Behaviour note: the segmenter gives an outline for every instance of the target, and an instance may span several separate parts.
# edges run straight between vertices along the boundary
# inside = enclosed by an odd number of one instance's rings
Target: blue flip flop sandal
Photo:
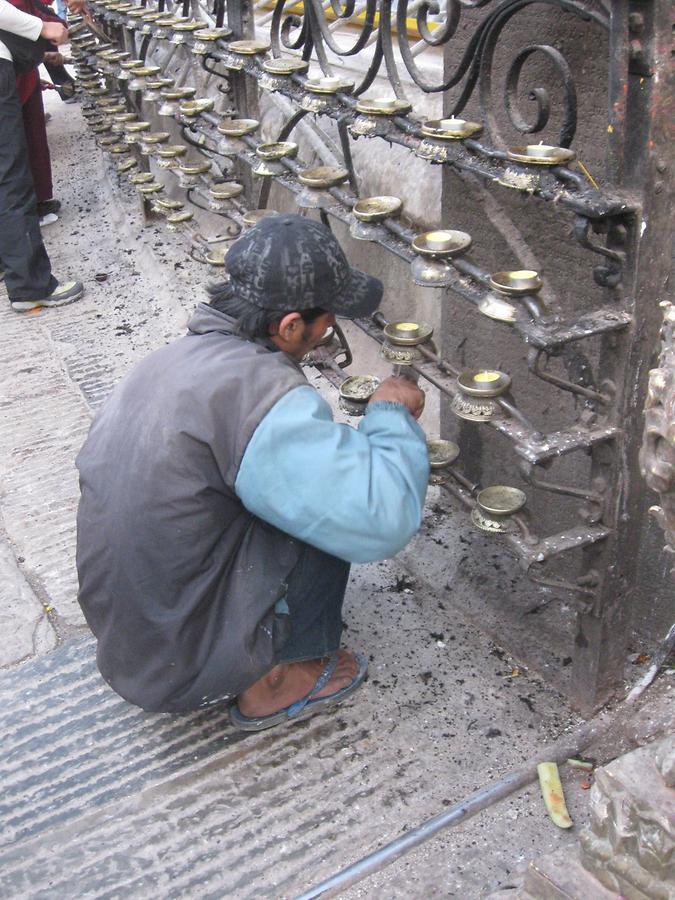
[[[313,687],[304,697],[292,704],[274,713],[259,717],[249,717],[242,714],[236,704],[230,707],[229,713],[231,724],[239,730],[248,731],[261,731],[291,720],[303,719],[310,715],[327,707],[338,704],[360,687],[367,673],[367,660],[360,654],[354,655],[359,669],[350,684],[335,692],[323,697],[312,699],[329,681],[337,665],[338,656],[335,652],[329,658]]]

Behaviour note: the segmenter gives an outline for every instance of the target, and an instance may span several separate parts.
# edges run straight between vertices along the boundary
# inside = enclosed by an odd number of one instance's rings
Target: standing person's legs
[[[47,134],[42,95],[42,91],[38,83],[35,91],[23,105],[22,110],[29,164],[38,205],[53,198],[53,189],[51,163]]]
[[[0,177],[0,261],[5,273],[5,281],[10,300],[20,300],[49,296],[55,289],[58,283],[51,273],[51,266],[40,233],[34,188],[28,163],[22,112],[16,89],[14,66],[9,60],[0,59]]]

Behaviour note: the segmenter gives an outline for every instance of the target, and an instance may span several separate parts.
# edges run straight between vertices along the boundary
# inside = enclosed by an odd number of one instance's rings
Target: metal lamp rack
[[[622,433],[613,376],[622,374],[620,363],[606,367],[610,377],[599,388],[548,372],[547,359],[583,339],[599,338],[602,359],[607,359],[606,342],[626,335],[633,328],[634,301],[623,293],[622,279],[632,263],[638,208],[631,194],[599,189],[568,165],[575,155],[565,147],[532,146],[502,150],[477,139],[482,125],[453,118],[424,123],[413,116],[387,55],[386,23],[379,25],[379,66],[384,58],[395,97],[384,101],[358,96],[372,83],[375,68],[354,94],[349,83],[334,75],[320,47],[325,35],[313,43],[324,76],[310,79],[304,70],[313,46],[306,42],[302,57],[281,55],[281,3],[272,28],[272,58],[267,41],[241,40],[248,4],[230,4],[232,30],[224,26],[224,5],[216,6],[215,22],[196,22],[183,15],[168,15],[161,0],[156,9],[115,0],[96,0],[92,29],[73,36],[73,54],[79,63],[81,83],[94,102],[88,112],[100,144],[120,161],[119,172],[128,174],[141,195],[172,229],[186,232],[197,260],[221,266],[222,255],[213,245],[233,237],[269,211],[251,210],[242,186],[231,179],[234,165],[249,167],[249,187],[260,173],[259,207],[265,208],[272,180],[290,190],[299,202],[315,206],[326,225],[332,217],[352,227],[359,198],[349,142],[353,139],[379,140],[403,146],[422,159],[553,203],[572,217],[572,234],[581,246],[602,258],[592,274],[611,302],[568,321],[544,306],[536,289],[511,291],[465,257],[468,246],[451,253],[433,254],[416,233],[396,215],[382,215],[367,239],[411,265],[417,283],[444,288],[483,313],[508,324],[528,346],[528,368],[534,376],[581,399],[584,409],[578,421],[563,430],[543,434],[525,417],[510,395],[494,398],[500,411],[484,423],[510,439],[525,481],[537,489],[581,500],[582,523],[546,538],[535,535],[522,513],[514,513],[515,530],[503,537],[536,583],[570,592],[583,616],[600,617],[607,588],[598,572],[608,537],[616,540]],[[294,158],[298,148],[288,138],[306,115],[325,116],[334,121],[343,151],[344,169],[309,170]],[[173,44],[164,66],[179,47],[193,58],[186,68],[200,66],[213,77],[230,104],[223,114],[214,111],[214,97],[196,98],[194,89],[162,83],[161,67],[145,64],[159,46],[164,51]],[[256,121],[238,118],[238,101],[244,103],[249,84],[283,95],[295,110],[271,145],[256,137]],[[106,109],[124,108],[117,116],[141,112],[143,91],[163,98],[181,131],[181,143],[192,147],[205,162],[182,164],[179,149],[165,149],[169,136],[142,121],[117,122],[117,141]],[[198,232],[182,202],[163,198],[163,185],[148,171],[138,172],[144,156],[177,173],[188,202],[228,221],[223,232],[208,238]],[[537,470],[568,454],[606,448],[592,461],[590,487],[566,486],[542,479]],[[450,398],[457,397],[459,370],[424,343],[412,369]],[[584,549],[584,573],[575,583],[544,575],[542,566],[562,553]],[[451,480],[442,486],[465,507],[475,509],[477,489],[452,465]],[[356,324],[381,345],[386,321],[377,313],[372,320]],[[585,4],[561,1],[560,5],[585,15]],[[234,119],[235,134],[223,136],[224,121]],[[608,27],[609,16],[598,13],[594,22]],[[433,89],[421,82],[405,61],[422,90]],[[605,244],[594,239],[593,233],[606,234]],[[567,145],[574,133],[568,121]],[[452,128],[465,131],[449,139]]]

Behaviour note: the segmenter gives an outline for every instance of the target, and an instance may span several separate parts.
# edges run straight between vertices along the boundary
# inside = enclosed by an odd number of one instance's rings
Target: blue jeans
[[[283,663],[313,659],[328,655],[339,648],[342,631],[342,607],[351,564],[308,545],[304,545],[297,563],[288,578],[288,590],[285,598],[277,603],[276,612],[290,616],[290,636],[278,654],[277,663]]]

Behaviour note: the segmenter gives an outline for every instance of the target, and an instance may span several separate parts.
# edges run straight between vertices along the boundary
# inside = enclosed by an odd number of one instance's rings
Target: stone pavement
[[[199,294],[205,271],[189,259],[180,237],[143,223],[134,196],[117,184],[83,126],[78,108],[51,99],[50,139],[63,215],[44,235],[57,275],[80,277],[88,286],[84,300],[60,309],[17,315],[0,299],[0,572],[3,640],[0,644],[0,782],[0,897],[291,897],[513,768],[577,722],[557,693],[521,667],[440,593],[396,560],[353,569],[345,611],[347,644],[370,654],[370,678],[362,690],[336,713],[261,735],[243,736],[231,730],[222,711],[182,716],[153,716],[129,706],[109,691],[96,672],[93,646],[77,606],[74,554],[77,483],[74,459],[95,410],[130,364],[181,332]],[[554,828],[533,787],[427,844],[346,896],[474,898],[508,883],[529,858],[571,846],[575,835]],[[567,775],[569,809],[578,824],[587,818],[587,793]],[[416,556],[438,556],[439,548],[427,531],[414,546]]]

